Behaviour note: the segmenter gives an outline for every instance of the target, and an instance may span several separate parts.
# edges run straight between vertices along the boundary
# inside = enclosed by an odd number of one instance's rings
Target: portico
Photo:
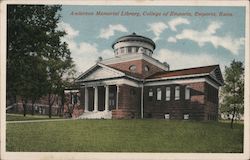
[[[96,85],[92,86],[86,85],[84,87],[84,95],[85,93],[84,100],[84,112],[96,112],[101,111],[106,112],[110,111],[114,109],[118,109],[119,97],[119,85]]]

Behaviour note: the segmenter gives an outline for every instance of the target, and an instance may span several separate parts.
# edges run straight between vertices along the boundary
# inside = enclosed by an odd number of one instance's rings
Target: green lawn
[[[6,114],[6,121],[19,121],[34,120],[40,120],[51,119],[47,116],[49,115],[26,115],[25,117],[21,114]],[[56,116],[52,116],[51,120],[52,119],[57,119],[60,117]]]
[[[45,122],[37,123],[21,123],[7,124],[7,141],[6,146],[7,151],[26,151],[30,152],[34,151],[67,152],[75,151],[83,152],[87,151],[98,152],[214,152],[218,153],[223,152],[234,152],[241,153],[243,150],[243,124],[235,124],[235,128],[232,130],[229,123],[211,122],[174,121],[158,120],[74,120],[70,121]]]

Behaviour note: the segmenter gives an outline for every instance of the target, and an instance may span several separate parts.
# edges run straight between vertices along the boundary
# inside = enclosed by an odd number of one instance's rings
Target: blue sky
[[[225,65],[229,65],[233,59],[244,61],[245,18],[245,7],[194,7],[180,6],[176,7],[172,6],[108,6],[83,6],[63,5],[61,13],[62,18],[59,25],[59,29],[63,29],[69,34],[62,39],[67,42],[72,53],[72,56],[76,64],[78,73],[83,72],[90,67],[95,64],[96,59],[101,55],[104,59],[113,57],[113,51],[111,47],[113,41],[118,37],[136,32],[136,33],[150,38],[154,40],[156,44],[156,48],[152,56],[161,61],[165,61],[170,64],[170,70],[209,65],[220,64],[222,70],[224,70]],[[96,11],[111,12],[119,12],[119,16],[96,16]],[[141,16],[121,16],[121,12],[127,12],[134,13],[139,13]],[[191,13],[192,16],[183,15],[169,16],[170,12],[181,13]],[[74,13],[85,12],[92,13],[95,15],[72,15],[72,11]],[[160,16],[143,16],[144,12],[151,13],[160,13]],[[219,12],[228,13],[232,16],[219,16]],[[211,14],[206,16],[198,16],[194,13]],[[168,12],[167,16],[162,15]]]

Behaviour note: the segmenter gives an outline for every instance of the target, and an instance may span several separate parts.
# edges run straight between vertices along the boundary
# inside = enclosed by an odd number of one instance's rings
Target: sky
[[[111,46],[114,41],[121,36],[135,33],[152,39],[156,44],[156,48],[152,56],[162,62],[167,62],[170,66],[170,70],[172,70],[210,65],[219,64],[223,72],[226,65],[227,67],[233,59],[243,61],[244,63],[245,41],[245,7],[219,7],[201,6],[197,7],[183,6],[118,6],[62,5],[61,18],[58,28],[66,31],[67,35],[62,40],[67,42],[77,69],[77,73],[79,74],[85,71],[95,64],[99,56],[105,59],[115,57]],[[98,12],[104,12],[109,15],[97,15]]]

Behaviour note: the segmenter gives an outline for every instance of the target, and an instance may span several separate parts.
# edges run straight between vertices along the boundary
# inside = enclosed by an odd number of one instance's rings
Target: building
[[[39,99],[33,104],[32,105],[32,101],[29,100],[26,105],[26,114],[39,115],[48,115],[49,113],[48,96],[44,96]],[[7,102],[6,113],[24,114],[24,109],[23,102],[20,97],[17,97],[16,100],[12,101],[10,101],[7,97]],[[61,116],[63,113],[63,108],[61,102],[61,97],[60,97],[57,95],[51,95],[52,98],[54,102],[52,106],[51,107],[51,114],[54,116]]]
[[[162,63],[152,57],[156,45],[151,39],[134,33],[132,34],[118,38],[112,45],[114,52],[114,57],[110,59],[102,60],[98,62],[92,67],[78,77],[76,81],[80,86],[78,90],[70,91],[66,92],[72,96],[68,103],[78,103],[77,108],[78,112],[73,116],[76,118],[113,118],[117,119],[122,118],[154,118],[204,120],[217,120],[218,116],[218,95],[219,87],[223,85],[223,79],[219,65],[206,66],[194,68],[190,68],[178,70],[170,70],[168,63]],[[78,94],[79,100],[72,100],[75,94]]]

